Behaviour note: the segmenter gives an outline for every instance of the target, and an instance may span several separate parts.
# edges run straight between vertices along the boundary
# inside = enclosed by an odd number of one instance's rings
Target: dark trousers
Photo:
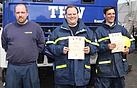
[[[96,77],[95,76],[94,84],[94,88],[125,88],[125,81],[124,83],[125,78],[124,77],[112,78],[106,78],[100,77],[102,78]]]
[[[23,66],[19,66],[10,64],[8,64],[6,75],[6,81],[5,88],[40,88],[40,84],[38,75],[38,71],[37,64],[35,63],[31,63],[33,64]]]
[[[55,88],[86,88],[86,86],[74,86],[61,84],[55,84]]]

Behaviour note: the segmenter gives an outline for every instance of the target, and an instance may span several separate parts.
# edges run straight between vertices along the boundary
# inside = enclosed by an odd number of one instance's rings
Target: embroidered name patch
[[[26,34],[32,34],[32,32],[23,32]]]

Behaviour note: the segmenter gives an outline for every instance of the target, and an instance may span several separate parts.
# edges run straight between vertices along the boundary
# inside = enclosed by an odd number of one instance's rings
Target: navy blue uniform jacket
[[[128,68],[128,64],[126,58],[124,58],[122,53],[120,52],[115,53],[111,53],[111,51],[108,46],[109,42],[110,44],[109,34],[113,33],[117,33],[119,32],[124,36],[128,37],[130,39],[131,45],[129,48],[129,53],[133,52],[133,51],[135,48],[135,43],[134,39],[128,32],[125,28],[119,25],[114,24],[112,27],[111,27],[103,22],[101,26],[95,31],[96,37],[98,41],[99,45],[98,50],[98,56],[96,66],[97,67],[96,70],[96,75],[100,77],[120,77],[125,76],[125,75],[127,72]]]
[[[54,65],[55,71],[55,83],[60,84],[66,84],[76,86],[82,86],[88,84],[90,79],[90,69],[91,71],[90,64],[90,55],[91,55],[95,54],[97,49],[96,44],[94,41],[94,38],[93,33],[90,29],[86,27],[84,23],[79,19],[78,21],[79,23],[79,27],[77,31],[74,35],[73,34],[66,21],[66,20],[64,21],[62,25],[56,28],[52,33],[51,37],[50,37],[48,42],[47,43],[48,48],[50,52],[54,55],[55,59]],[[89,54],[85,54],[85,56],[84,60],[80,60],[68,59],[68,54],[63,54],[63,47],[68,47],[68,36],[77,36],[81,36],[85,37],[85,46],[89,46],[90,48],[90,52]]]

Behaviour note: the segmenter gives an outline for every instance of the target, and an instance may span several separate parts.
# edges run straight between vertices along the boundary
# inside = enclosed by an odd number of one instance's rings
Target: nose
[[[23,13],[19,13],[19,16],[23,15],[21,14]]]
[[[72,17],[74,17],[73,13],[71,16]]]

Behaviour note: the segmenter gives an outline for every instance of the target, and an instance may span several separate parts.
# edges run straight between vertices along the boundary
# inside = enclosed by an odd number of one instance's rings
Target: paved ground
[[[133,51],[135,52],[129,55],[128,56],[128,60],[129,64],[133,64],[132,65],[131,73],[130,71],[126,76],[126,88],[137,88],[137,50],[135,51]]]
[[[133,51],[135,52],[129,55],[128,56],[128,60],[129,64],[133,65],[132,66],[132,69],[131,70],[126,76],[126,81],[125,79],[126,83],[126,88],[137,88],[137,50],[135,51]],[[41,88],[45,88],[46,85],[46,88],[55,88],[52,86],[54,86],[53,82],[52,78],[53,80],[53,73],[51,69],[48,69],[48,70],[44,68],[41,68],[40,71],[40,73],[44,73],[42,74],[44,75],[40,76],[40,79],[44,79],[42,80],[41,81]],[[1,68],[0,70],[0,88],[2,88],[2,80],[1,82],[2,78],[1,73]],[[45,72],[44,69],[45,70],[47,70],[46,74]],[[49,73],[51,74],[48,74]]]

